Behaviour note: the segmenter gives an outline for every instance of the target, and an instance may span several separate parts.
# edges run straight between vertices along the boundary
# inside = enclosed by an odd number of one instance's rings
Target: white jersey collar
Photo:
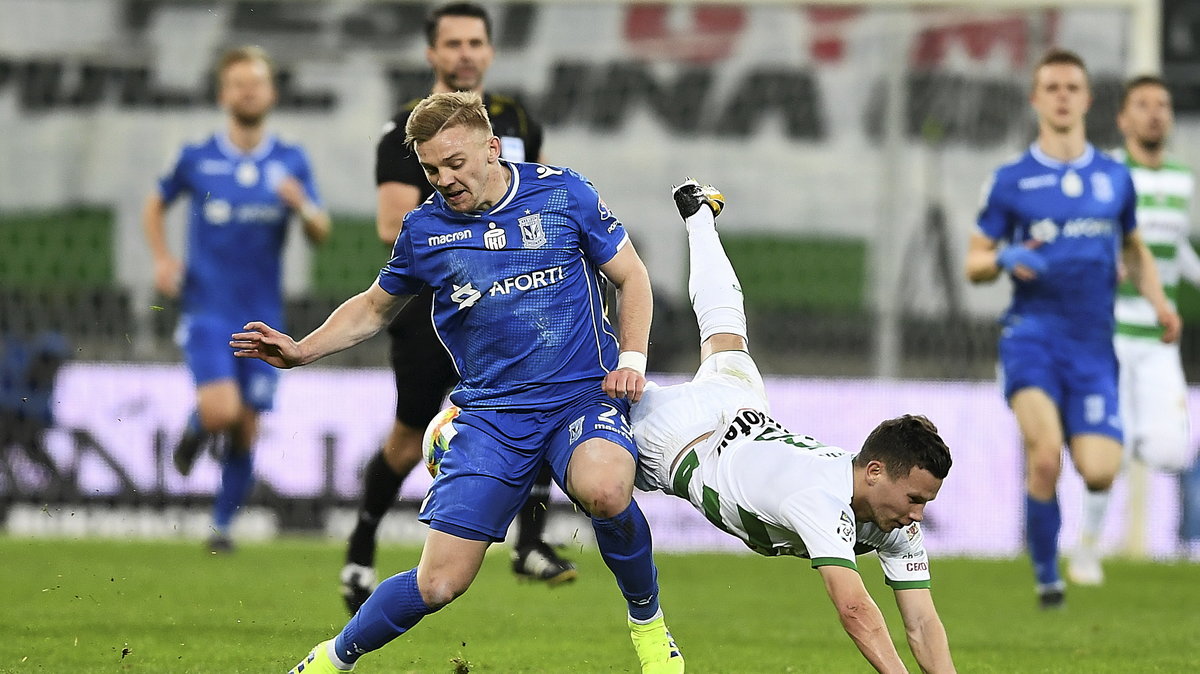
[[[214,134],[215,139],[218,150],[228,158],[237,161],[247,160],[258,161],[267,156],[275,147],[277,139],[274,133],[267,133],[256,147],[248,152],[244,152],[233,143],[226,132],[222,131]]]
[[[488,213],[493,214],[499,212],[509,205],[516,195],[519,187],[520,179],[520,174],[516,166],[502,159],[498,159],[501,165],[510,170],[512,177],[508,190],[504,196]]]
[[[1066,162],[1051,157],[1041,150],[1036,141],[1030,144],[1030,154],[1037,162],[1049,168],[1056,169],[1070,168],[1079,169],[1085,167],[1091,163],[1095,155],[1095,147],[1090,143],[1086,143],[1083,153],[1079,156]]]

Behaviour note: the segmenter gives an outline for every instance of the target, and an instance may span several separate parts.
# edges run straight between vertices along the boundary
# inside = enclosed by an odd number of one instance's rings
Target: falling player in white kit
[[[821,575],[843,625],[864,656],[879,672],[906,671],[881,616],[857,572],[856,554],[876,550],[901,612],[911,651],[925,672],[954,672],[946,633],[932,601],[928,563],[919,523],[926,503],[935,497],[951,465],[949,450],[927,418],[909,415],[883,422],[869,435],[861,453],[824,445],[812,438],[790,432],[771,418],[762,378],[747,350],[747,330],[741,288],[714,227],[725,200],[715,189],[690,180],[674,190],[674,198],[687,226],[689,246],[689,291],[700,328],[702,363],[693,381],[664,388],[649,386],[632,411],[633,432],[640,451],[636,485],[643,490],[660,490],[687,499],[717,527],[745,541],[755,551],[768,556],[789,555],[808,558]]]

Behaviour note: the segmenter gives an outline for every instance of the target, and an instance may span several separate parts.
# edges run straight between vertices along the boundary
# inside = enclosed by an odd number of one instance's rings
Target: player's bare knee
[[[1027,469],[1030,482],[1036,486],[1046,486],[1052,488],[1058,480],[1061,469],[1060,458],[1056,455],[1033,454],[1028,459]]]
[[[418,587],[423,600],[429,608],[436,610],[445,606],[464,594],[470,586],[469,582],[464,583],[447,575],[432,573],[426,578],[421,580]]]
[[[618,515],[627,509],[632,499],[631,487],[613,482],[597,489],[590,494],[590,498],[582,499],[589,512],[596,518],[605,519]]]
[[[215,405],[210,405],[199,410],[199,418],[202,429],[209,433],[219,433],[235,429],[239,424],[241,415],[237,406]]]

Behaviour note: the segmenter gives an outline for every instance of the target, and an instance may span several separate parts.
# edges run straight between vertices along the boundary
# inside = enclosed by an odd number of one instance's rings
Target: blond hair
[[[473,92],[448,92],[434,94],[421,101],[412,111],[405,126],[405,142],[411,146],[428,141],[445,129],[459,126],[491,132],[490,120],[480,94]]]
[[[267,67],[269,75],[273,77],[275,72],[274,65],[266,50],[256,45],[247,45],[229,49],[223,53],[218,62],[216,73],[219,77],[224,75],[228,68],[235,64],[244,62],[257,61],[261,62]]]

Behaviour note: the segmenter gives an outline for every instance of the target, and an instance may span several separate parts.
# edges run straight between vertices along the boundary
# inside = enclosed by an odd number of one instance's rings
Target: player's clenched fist
[[[646,380],[643,374],[633,369],[627,368],[622,368],[610,372],[606,375],[602,383],[602,388],[607,395],[613,398],[626,398],[632,402],[636,402],[640,400],[645,387]]]

